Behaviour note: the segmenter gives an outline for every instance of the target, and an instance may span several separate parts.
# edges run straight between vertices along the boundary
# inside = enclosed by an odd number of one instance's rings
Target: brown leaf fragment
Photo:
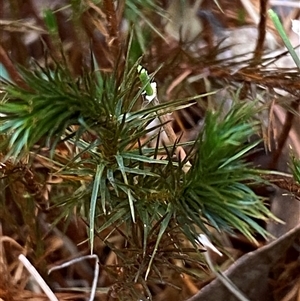
[[[224,274],[247,296],[249,300],[262,301],[267,301],[272,300],[271,297],[269,287],[269,274],[272,268],[285,254],[291,245],[295,243],[300,233],[300,226],[299,226],[267,245],[245,255],[238,259]],[[208,301],[222,300],[231,301],[237,301],[238,299],[229,292],[225,286],[217,279],[215,279],[187,301],[199,301],[203,300]]]

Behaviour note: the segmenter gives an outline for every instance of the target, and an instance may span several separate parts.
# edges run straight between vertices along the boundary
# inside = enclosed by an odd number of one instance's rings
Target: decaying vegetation
[[[296,1],[198,1],[107,0],[97,1],[34,1],[2,0],[0,15],[0,64],[1,70],[0,98],[0,300],[211,300],[298,300],[300,293],[299,263],[300,157],[299,113],[300,81],[298,45],[300,8]],[[277,13],[296,52],[284,47],[281,33],[269,16],[271,6]],[[37,270],[39,275],[25,269],[26,257]],[[50,287],[41,289],[41,281]]]

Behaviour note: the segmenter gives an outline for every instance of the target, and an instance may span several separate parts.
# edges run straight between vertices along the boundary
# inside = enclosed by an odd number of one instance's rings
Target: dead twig
[[[261,59],[263,52],[263,48],[266,34],[267,16],[268,0],[260,0],[260,20],[258,28],[259,30],[257,43],[256,48],[254,52],[254,58],[253,62],[254,64],[258,64],[261,60]]]
[[[28,89],[28,87],[25,82],[20,75],[15,66],[7,54],[7,53],[4,48],[0,45],[0,61],[3,65],[7,71],[12,80],[21,87],[25,89]]]
[[[278,140],[278,146],[274,153],[273,154],[272,159],[269,166],[270,169],[275,169],[276,167],[284,146],[289,136],[289,133],[292,127],[294,119],[295,119],[295,115],[294,111],[297,111],[299,106],[300,100],[300,99],[296,99],[298,100],[292,102],[291,105],[291,110],[289,110],[286,114],[286,116],[282,131]]]

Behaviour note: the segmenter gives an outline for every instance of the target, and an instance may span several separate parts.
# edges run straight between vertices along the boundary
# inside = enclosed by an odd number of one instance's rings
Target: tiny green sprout
[[[150,83],[150,78],[148,74],[147,70],[140,65],[138,65],[137,70],[138,71],[140,80],[143,86],[145,86],[145,92],[147,96],[152,96],[154,92],[152,87]]]

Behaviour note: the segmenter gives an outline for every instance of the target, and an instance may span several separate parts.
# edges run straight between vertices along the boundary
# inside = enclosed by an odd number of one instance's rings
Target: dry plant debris
[[[207,126],[205,122],[211,112],[220,112],[220,119],[226,117],[236,98],[247,103],[255,103],[260,108],[252,119],[262,127],[256,133],[263,138],[262,143],[248,149],[246,160],[256,168],[261,168],[259,185],[250,188],[268,200],[272,198],[271,208],[282,196],[276,194],[278,187],[299,199],[299,173],[297,159],[300,155],[299,109],[300,91],[300,73],[283,45],[272,22],[267,16],[267,9],[271,6],[277,11],[294,47],[299,46],[298,25],[300,14],[298,1],[251,0],[139,1],[66,1],[30,1],[0,0],[0,70],[3,81],[0,88],[1,104],[6,101],[5,87],[9,79],[29,94],[32,90],[25,73],[37,66],[48,76],[49,84],[61,63],[68,67],[69,72],[63,80],[71,80],[68,92],[79,87],[83,90],[90,84],[85,71],[93,69],[92,80],[99,80],[96,74],[114,75],[124,94],[138,95],[131,108],[154,110],[150,105],[143,108],[145,97],[137,74],[131,82],[132,73],[127,73],[128,78],[123,78],[127,64],[132,66],[136,61],[147,69],[152,81],[157,83],[157,97],[160,103],[161,121],[151,124],[159,139],[146,138],[152,131],[146,130],[140,140],[127,140],[124,150],[156,148],[152,155],[162,161],[183,162],[175,172],[168,164],[156,182],[158,188],[167,178],[172,189],[161,191],[158,197],[155,191],[141,192],[153,206],[149,219],[147,241],[142,241],[147,230],[139,218],[142,211],[132,211],[137,223],[125,223],[121,218],[124,208],[120,207],[113,223],[105,228],[107,217],[97,211],[89,212],[93,178],[91,159],[99,149],[109,157],[108,166],[114,164],[111,148],[120,141],[112,139],[107,147],[97,144],[98,132],[92,128],[87,130],[78,144],[74,143],[80,124],[70,125],[64,133],[64,139],[56,143],[54,150],[46,142],[43,146],[40,139],[18,160],[8,156],[6,147],[7,137],[0,126],[0,300],[49,300],[17,258],[21,254],[26,255],[59,300],[146,300],[151,297],[154,301],[167,300],[235,300],[216,280],[204,260],[204,248],[197,249],[181,230],[172,215],[152,216],[161,208],[154,202],[167,203],[180,170],[188,163],[196,167],[195,150],[192,143]],[[251,242],[238,232],[223,233],[212,222],[209,229],[224,256],[211,255],[213,261],[226,273],[233,276],[232,280],[250,300],[263,300],[290,301],[299,299],[299,219],[300,205],[293,204],[293,214],[287,217],[295,229],[268,244],[263,235],[256,235]],[[89,244],[94,223],[83,217],[94,215],[97,219],[93,239],[93,252],[99,259],[99,276],[94,298],[91,289],[95,276],[95,262]],[[171,140],[163,137],[160,122],[171,131]],[[71,194],[81,200],[78,206],[73,206]],[[120,169],[120,178],[133,170]],[[123,186],[118,186],[120,195],[129,192]],[[0,106],[0,123],[8,112],[2,111]],[[101,189],[99,199],[103,199],[108,192]],[[101,204],[103,210],[112,213],[113,209]],[[148,173],[149,177],[159,169],[155,166]],[[46,121],[51,112],[47,110],[42,117]],[[36,79],[43,83],[41,74],[36,72]],[[139,129],[135,129],[126,136],[134,136]],[[264,217],[259,229],[266,229]],[[119,166],[124,166],[121,157],[117,157]],[[111,184],[114,174],[107,172]],[[177,99],[189,99],[185,102],[173,102]],[[141,175],[137,174],[133,180],[140,180]],[[284,204],[280,210],[284,211],[289,204]],[[144,163],[140,162],[133,167],[139,168]],[[81,167],[80,177],[75,171]],[[128,45],[132,45],[130,51],[125,51]],[[197,232],[204,230],[195,225]],[[130,82],[126,89],[121,85]],[[88,259],[76,262],[79,257]],[[249,177],[242,184],[249,184]],[[73,265],[64,266],[67,261]],[[109,85],[101,87],[109,90]],[[241,132],[248,129],[241,127]]]

